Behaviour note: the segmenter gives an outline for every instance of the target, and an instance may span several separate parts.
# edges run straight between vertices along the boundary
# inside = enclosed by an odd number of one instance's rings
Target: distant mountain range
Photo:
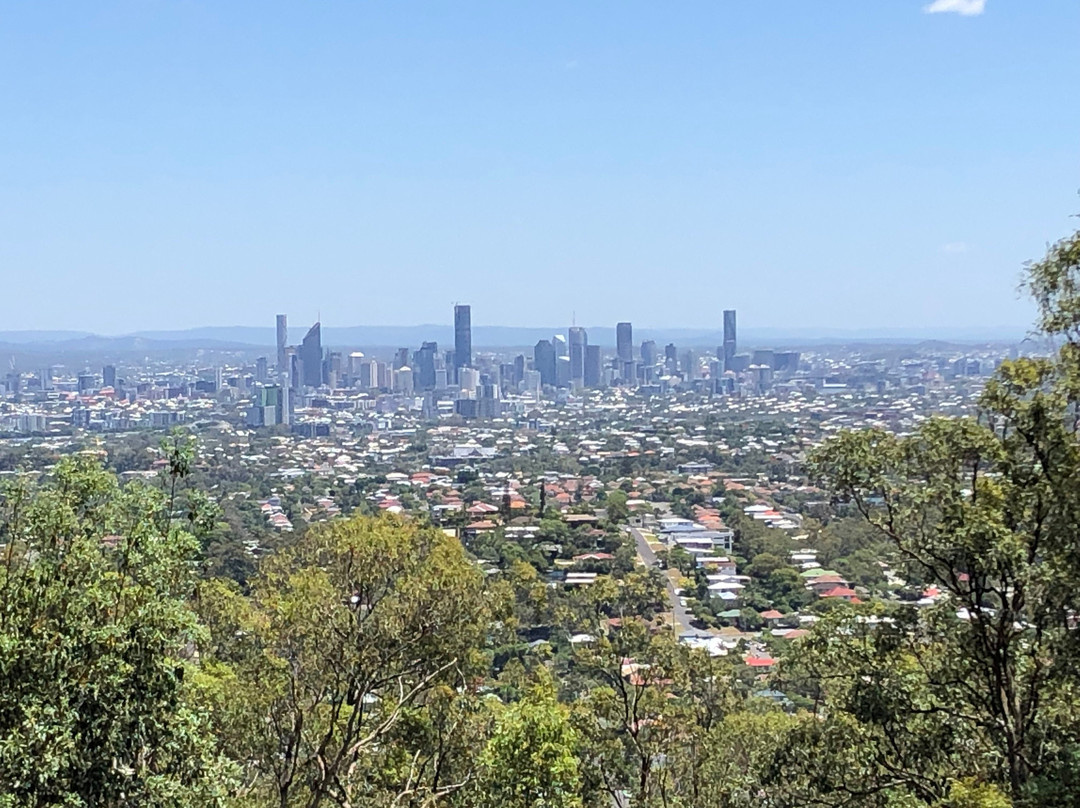
[[[86,352],[149,352],[187,350],[241,350],[272,349],[276,341],[273,327],[225,326],[166,331],[143,331],[121,336],[102,336],[83,331],[0,331],[0,351],[65,353],[69,351]],[[802,346],[873,343],[913,344],[930,340],[952,343],[1020,342],[1027,336],[1022,328],[988,327],[978,329],[944,328],[872,329],[746,328],[739,331],[740,347]],[[421,342],[433,340],[448,348],[453,344],[453,327],[449,325],[417,325],[411,326],[323,327],[323,345],[340,348],[374,348],[419,347]],[[475,348],[528,347],[555,334],[568,332],[566,327],[530,328],[506,326],[473,326],[472,339]],[[635,344],[651,338],[660,346],[672,342],[681,347],[713,349],[723,341],[720,329],[641,328],[634,331]],[[615,346],[615,329],[611,327],[587,327],[589,342],[609,347]],[[307,328],[290,328],[290,344],[299,343]]]

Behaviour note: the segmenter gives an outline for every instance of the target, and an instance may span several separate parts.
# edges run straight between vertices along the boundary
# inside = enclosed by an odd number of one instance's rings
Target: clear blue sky
[[[243,2],[80,1],[0,5],[0,329],[75,328],[108,333],[205,325],[269,325],[280,310],[301,324],[321,313],[325,325],[449,323],[454,300],[473,304],[473,323],[531,325],[632,321],[642,326],[719,326],[721,308],[736,307],[746,327],[1025,326],[1032,312],[1016,291],[1022,263],[1078,224],[1080,177],[1080,4],[1073,0],[986,0],[983,14],[925,13],[925,0],[707,0],[699,2]],[[950,0],[976,12],[979,0]]]

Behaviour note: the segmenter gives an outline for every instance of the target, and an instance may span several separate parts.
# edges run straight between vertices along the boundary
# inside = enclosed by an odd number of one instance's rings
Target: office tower
[[[585,348],[583,382],[585,387],[590,388],[597,388],[601,386],[601,354],[599,345],[587,345]]]
[[[628,322],[619,322],[616,328],[617,352],[617,356],[621,363],[630,362],[633,360],[633,347],[632,324]]]
[[[394,387],[395,391],[405,394],[412,394],[414,387],[413,371],[406,366],[397,369],[394,374],[394,378],[395,382]]]
[[[555,349],[550,340],[539,340],[534,348],[534,369],[540,374],[541,384],[552,386],[556,385],[556,356]]]
[[[328,355],[323,359],[321,371],[322,383],[332,389],[336,389],[338,385],[338,380],[340,376],[340,372],[334,369],[335,363],[332,356]],[[336,364],[337,368],[341,365],[340,360]]]
[[[264,383],[268,381],[268,361],[266,357],[258,357],[256,363],[255,377],[257,382]]]
[[[570,381],[583,383],[584,379],[585,358],[586,348],[588,343],[586,331],[583,327],[570,327],[569,334]]]
[[[471,322],[471,307],[467,305],[454,305],[454,331],[455,335],[454,358],[454,365],[455,371],[461,367],[472,367]]]
[[[783,351],[775,353],[775,361],[774,370],[779,371],[794,372],[798,371],[801,357],[800,351]]]
[[[466,394],[470,397],[475,396],[477,389],[480,385],[481,381],[481,375],[479,370],[472,368],[464,367],[459,370],[458,386],[462,394]]]
[[[281,402],[280,423],[287,426],[292,424],[293,401],[290,389],[287,385],[281,385]]]
[[[696,379],[698,375],[696,358],[692,350],[688,350],[684,352],[681,367],[682,377],[687,380],[692,380]]]
[[[323,384],[323,360],[321,340],[321,324],[317,321],[309,330],[302,342],[299,351],[302,368],[302,381],[304,386],[317,388]]]
[[[116,369],[114,365],[105,365],[102,370],[103,386],[110,387],[115,389],[116,385]]]
[[[665,346],[664,355],[664,363],[666,375],[674,375],[677,369],[677,350],[674,343],[670,343]]]
[[[539,395],[542,384],[541,376],[538,370],[526,370],[524,374],[523,385],[523,393],[531,395]]]
[[[399,369],[408,365],[409,361],[409,353],[408,348],[400,348],[396,351],[394,363],[394,369]]]
[[[221,392],[224,387],[223,367],[219,365],[214,370],[214,392]]]
[[[565,335],[559,334],[555,334],[552,341],[556,357],[569,357],[569,352]]]
[[[770,349],[757,349],[753,351],[751,364],[765,366],[771,368],[775,367],[776,358],[774,350]]]
[[[641,363],[646,368],[654,367],[656,363],[657,359],[656,343],[652,340],[647,340],[642,342],[640,347]]]
[[[652,384],[656,375],[657,353],[655,340],[647,340],[642,342],[640,348],[642,373],[641,377],[644,384]]]
[[[365,355],[361,352],[358,351],[350,353],[347,362],[347,373],[351,385],[355,386],[360,374],[360,368],[365,361]]]
[[[493,383],[489,376],[484,375],[481,379],[477,394],[478,403],[477,408],[477,415],[481,418],[494,418],[501,415],[501,406],[499,386]]]
[[[421,347],[414,355],[414,380],[418,388],[422,390],[430,390],[436,388],[436,359],[438,355],[438,347],[436,342],[423,342]]]
[[[290,349],[287,353],[287,360],[288,370],[287,375],[290,389],[295,390],[299,390],[303,385],[303,364],[300,356],[296,349]]]
[[[378,362],[373,359],[363,361],[359,366],[358,373],[358,377],[360,388],[368,390],[379,388],[379,377]]]
[[[288,422],[287,417],[287,390],[272,384],[258,388],[255,392],[253,404],[248,413],[248,425],[256,427],[271,426]]]
[[[729,370],[733,369],[732,364],[737,351],[736,316],[736,310],[723,310],[723,357],[725,370]]]
[[[525,355],[520,354],[515,357],[513,364],[514,368],[514,381],[516,386],[523,381],[526,363]]]
[[[515,369],[513,363],[500,363],[498,370],[499,376],[499,385],[502,390],[512,390],[516,388]]]
[[[557,356],[555,364],[556,369],[555,376],[555,386],[565,388],[569,387],[571,383],[570,359],[566,356]]]
[[[287,319],[285,314],[277,314],[276,319],[277,370],[279,374],[285,373],[289,370],[286,351],[287,347]]]

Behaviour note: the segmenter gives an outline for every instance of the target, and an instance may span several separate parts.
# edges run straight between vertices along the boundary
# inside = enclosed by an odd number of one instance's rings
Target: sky
[[[270,325],[276,312],[330,326],[448,323],[455,301],[473,304],[473,323],[499,325],[610,324],[623,319],[645,327],[719,327],[722,308],[737,308],[742,326],[766,328],[1026,328],[1033,310],[1018,291],[1023,263],[1078,226],[1080,178],[1080,2],[1061,0],[687,0],[680,2],[454,2],[80,0],[0,4],[0,329],[83,329],[105,334],[214,325]]]

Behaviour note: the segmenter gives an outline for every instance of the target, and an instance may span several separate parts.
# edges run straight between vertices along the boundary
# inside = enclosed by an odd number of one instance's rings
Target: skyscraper
[[[646,340],[641,343],[640,349],[641,363],[643,371],[642,376],[643,381],[647,384],[651,384],[656,374],[657,352],[655,340]]]
[[[556,384],[556,354],[555,349],[550,340],[539,340],[534,348],[534,368],[540,375],[541,384],[553,386]]]
[[[590,388],[596,388],[600,387],[601,375],[601,354],[599,345],[586,345],[585,348],[583,381],[585,387]]]
[[[114,365],[107,365],[103,367],[102,375],[104,387],[116,388],[116,369]]]
[[[630,362],[633,360],[633,343],[632,324],[629,322],[619,322],[616,328],[617,350],[617,356],[621,363]]]
[[[454,365],[455,370],[464,367],[472,367],[471,324],[471,307],[467,305],[454,305],[454,330],[455,334]]]
[[[321,324],[317,321],[309,330],[303,340],[299,350],[299,357],[302,364],[302,381],[305,386],[318,387],[323,383],[323,360],[321,340]]]
[[[644,367],[654,367],[657,361],[657,352],[655,340],[647,340],[642,342],[640,348],[641,362]]]
[[[414,382],[418,389],[427,390],[436,388],[436,358],[438,354],[437,342],[424,342],[419,350],[415,352],[413,365],[414,375]]]
[[[277,370],[280,375],[289,371],[286,351],[287,345],[287,319],[285,314],[277,314],[276,320]]]
[[[669,375],[674,375],[677,369],[677,350],[674,343],[670,343],[665,346],[664,357],[665,372]]]
[[[736,310],[723,310],[723,350],[724,370],[732,370],[733,360],[737,351],[736,318]]]
[[[574,326],[569,329],[569,337],[570,381],[584,383],[585,356],[588,342],[586,329]]]

